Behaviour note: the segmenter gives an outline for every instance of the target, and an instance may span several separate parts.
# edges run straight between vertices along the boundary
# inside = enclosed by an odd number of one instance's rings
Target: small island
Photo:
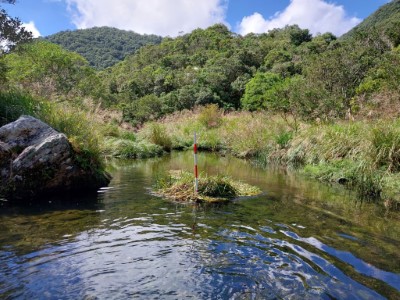
[[[165,197],[171,200],[181,202],[214,203],[226,202],[239,197],[247,197],[260,195],[262,193],[259,188],[239,181],[236,181],[227,176],[220,175],[214,176],[202,175],[199,179],[198,191],[196,194],[194,187],[194,181],[193,174],[186,172],[177,170],[169,171],[169,175],[159,179],[155,187],[154,193],[159,196]]]

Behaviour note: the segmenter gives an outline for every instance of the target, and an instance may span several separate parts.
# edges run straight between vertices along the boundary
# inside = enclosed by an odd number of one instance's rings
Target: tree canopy
[[[71,51],[76,52],[86,58],[91,66],[97,69],[104,69],[113,65],[123,60],[127,55],[135,52],[142,46],[150,44],[159,44],[161,41],[161,37],[154,35],[141,35],[131,31],[127,31],[109,27],[95,27],[95,28],[75,30],[73,31],[63,31],[46,37],[47,40],[53,43],[60,45],[64,48]]]
[[[1,47],[0,54],[3,52],[7,52],[14,47],[18,43],[30,40],[32,37],[32,33],[27,30],[22,26],[22,22],[17,18],[13,18],[9,16],[5,10],[0,6],[0,41]],[[14,4],[16,0],[1,0],[0,3],[5,3]]]

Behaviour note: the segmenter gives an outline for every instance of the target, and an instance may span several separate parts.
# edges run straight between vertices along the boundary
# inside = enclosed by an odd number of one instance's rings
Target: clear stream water
[[[199,169],[210,174],[228,174],[234,178],[260,187],[264,191],[261,196],[236,200],[228,204],[209,206],[182,205],[152,196],[149,190],[157,177],[169,170],[181,169],[192,170],[192,154],[183,152],[160,158],[140,161],[109,161],[109,168],[114,178],[109,188],[100,190],[97,197],[92,199],[71,198],[69,205],[60,205],[61,199],[48,199],[44,204],[22,208],[8,206],[3,203],[0,208],[0,299],[284,299],[400,299],[400,214],[388,211],[382,206],[360,201],[352,194],[338,187],[330,187],[278,169],[262,169],[242,160],[203,153],[199,154]]]

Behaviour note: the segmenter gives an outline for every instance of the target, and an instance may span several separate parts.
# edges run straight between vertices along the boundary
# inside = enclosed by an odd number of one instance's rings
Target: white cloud
[[[73,23],[79,28],[88,28],[96,26],[109,26],[141,33],[176,36],[181,32],[187,33],[196,28],[204,28],[219,22],[224,22],[227,5],[227,0],[176,0],[172,1],[168,0],[116,0],[112,1],[106,0],[66,0],[71,14]]]
[[[345,9],[341,6],[321,0],[291,0],[290,4],[284,11],[276,13],[273,17],[266,19],[259,13],[254,13],[253,15],[244,17],[238,27],[239,34],[246,34],[251,32],[258,33],[262,33],[275,28],[281,28],[287,25],[292,25],[296,24],[303,28],[308,28],[312,34],[320,33],[331,32],[338,36],[342,35],[362,21],[355,17],[351,17],[347,16]]]
[[[36,38],[41,36],[41,35],[34,22],[35,21],[31,21],[28,23],[23,23],[22,26],[26,28],[28,31],[32,32],[33,37]]]

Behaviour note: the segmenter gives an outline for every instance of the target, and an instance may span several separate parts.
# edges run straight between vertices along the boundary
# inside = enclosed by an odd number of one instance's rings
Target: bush
[[[282,79],[279,75],[271,73],[257,73],[246,85],[245,94],[241,100],[241,104],[243,108],[247,110],[252,111],[260,110],[265,108],[265,104],[267,100],[267,92],[282,81]]]
[[[152,95],[147,95],[137,100],[134,100],[126,106],[123,110],[123,120],[130,122],[134,125],[138,125],[150,120],[154,120],[158,118],[162,115],[162,103],[160,99],[155,95],[151,94]]]
[[[222,114],[217,104],[208,104],[202,108],[198,117],[198,121],[204,126],[208,129],[213,128],[219,127],[221,125],[222,121]]]
[[[289,144],[291,140],[293,137],[293,133],[289,131],[284,131],[286,132],[282,132],[277,135],[276,134],[275,140],[276,142],[279,146],[282,149],[286,148]]]

